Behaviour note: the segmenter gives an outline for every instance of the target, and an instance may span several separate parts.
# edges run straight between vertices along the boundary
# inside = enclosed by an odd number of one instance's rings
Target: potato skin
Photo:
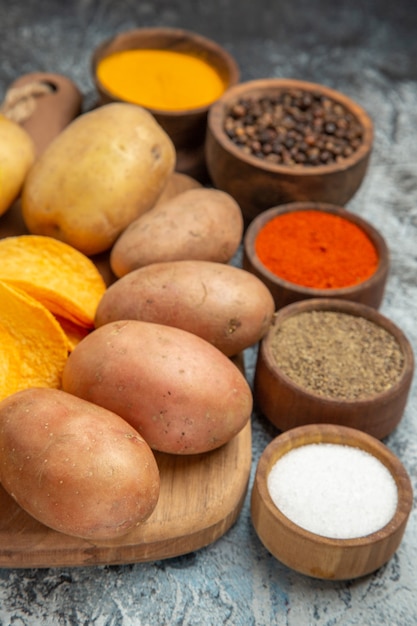
[[[18,124],[0,113],[0,179],[1,183],[0,204],[0,215],[5,214],[19,195],[28,172],[35,161],[35,148],[34,143],[29,134]]]
[[[109,249],[126,226],[144,212],[152,208],[165,186],[175,167],[175,149],[169,137],[148,111],[136,105],[118,102],[105,105],[81,115],[65,128],[51,143],[42,155],[36,160],[25,181],[22,193],[22,216],[30,233],[55,237],[73,246],[88,256],[94,255]]]
[[[206,452],[219,447],[236,435],[249,420],[252,408],[252,394],[246,379],[234,363],[209,343],[187,331],[163,325],[133,320],[124,320],[107,324],[93,331],[77,345],[69,357],[63,372],[63,390],[104,407],[120,415],[136,429],[153,449],[174,454],[192,454]]]
[[[119,416],[60,390],[43,388],[31,388],[11,395],[0,403],[0,480],[4,487],[23,509],[39,521],[60,532],[92,540],[100,540],[122,536],[147,519],[155,508],[159,494],[159,472],[153,452],[139,434]]]
[[[204,185],[192,177],[182,172],[174,171],[168,180],[162,192],[158,198],[154,206],[171,199],[189,189],[202,188]]]
[[[121,277],[133,270],[152,263],[179,260],[203,260],[225,263],[229,262],[237,250],[242,239],[244,223],[240,207],[230,195],[220,190],[201,187],[185,191],[164,202],[158,203],[149,211],[133,221],[121,234],[113,246],[110,255],[110,263],[115,276]]]
[[[254,275],[240,268],[216,262],[187,260],[152,264],[132,271],[111,285],[102,297],[96,310],[95,323],[96,328],[115,320],[134,319],[174,326],[198,335],[216,347],[228,356],[233,356],[259,341],[269,328],[275,309],[273,297],[267,287]]]

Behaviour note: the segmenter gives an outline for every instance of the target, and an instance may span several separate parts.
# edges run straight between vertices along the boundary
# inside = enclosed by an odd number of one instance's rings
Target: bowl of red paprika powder
[[[384,237],[374,226],[358,215],[338,206],[322,203],[296,202],[271,208],[259,214],[248,227],[244,236],[243,267],[261,279],[271,291],[277,310],[293,302],[311,298],[335,298],[356,301],[378,309],[382,301],[389,270],[389,251]]]
[[[318,298],[293,303],[277,311],[272,324],[260,343],[254,377],[254,399],[260,412],[282,432],[309,424],[327,423],[354,428],[380,439],[389,435],[399,423],[405,410],[414,372],[414,356],[410,342],[400,328],[374,308],[355,302],[333,299]]]
[[[327,86],[305,81],[282,78],[265,78],[240,83],[230,87],[209,109],[205,148],[207,168],[214,185],[233,196],[240,206],[247,224],[260,212],[276,205],[297,201],[323,202],[344,206],[353,196],[361,185],[366,173],[373,144],[373,123],[367,112],[348,96]]]

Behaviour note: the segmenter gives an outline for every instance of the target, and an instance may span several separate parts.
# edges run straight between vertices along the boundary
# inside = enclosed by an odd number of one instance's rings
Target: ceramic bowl
[[[222,78],[225,85],[225,89],[237,83],[239,79],[239,68],[233,56],[224,48],[216,42],[191,31],[181,29],[164,27],[138,28],[123,32],[103,42],[94,50],[92,58],[92,72],[101,105],[119,100],[102,85],[97,76],[97,66],[103,58],[113,53],[133,49],[157,49],[168,50],[196,55],[207,62],[215,68]],[[147,107],[171,138],[177,150],[177,170],[198,179],[204,179],[206,175],[204,145],[207,117],[209,105],[198,108],[170,111]]]
[[[366,111],[348,96],[323,85],[302,81],[282,78],[266,78],[241,83],[230,88],[212,106],[209,111],[206,144],[206,155],[207,167],[214,186],[231,194],[241,207],[247,224],[260,212],[276,205],[297,201],[310,201],[328,203],[344,206],[353,196],[361,185],[367,169],[373,143],[373,123]],[[320,165],[302,165],[292,166],[273,163],[263,158],[247,154],[231,140],[225,129],[225,121],[231,107],[243,99],[252,99],[259,102],[263,98],[274,97],[281,93],[295,90],[310,94],[320,94],[331,102],[340,104],[362,126],[362,138],[360,146],[351,155],[337,162]]]
[[[302,202],[295,202],[284,205],[273,207],[259,214],[249,225],[244,235],[243,258],[242,264],[244,268],[257,276],[270,290],[275,302],[276,310],[294,302],[311,298],[328,297],[359,302],[378,309],[382,302],[389,271],[389,251],[385,240],[381,233],[371,224],[360,216],[341,207],[324,203]],[[333,289],[318,289],[299,285],[283,279],[268,270],[258,257],[255,250],[255,242],[260,230],[272,219],[285,213],[312,209],[325,212],[342,217],[362,229],[375,246],[379,260],[377,269],[369,278],[353,286]]]
[[[389,319],[371,307],[354,302],[332,299],[313,299],[291,304],[277,312],[270,328],[260,343],[255,370],[254,385],[254,399],[261,413],[282,432],[303,425],[318,423],[327,423],[346,426],[363,431],[379,439],[383,439],[393,431],[401,420],[406,405],[414,371],[414,358],[411,344],[400,328]],[[352,398],[346,395],[321,395],[310,387],[298,384],[278,366],[274,339],[282,324],[287,320],[302,313],[329,311],[360,317],[373,323],[386,331],[395,339],[402,354],[402,368],[398,376],[384,391],[360,398]],[[326,372],[326,361],[322,371],[309,355],[305,355],[306,362],[311,363],[310,368],[313,373],[315,367],[318,376],[321,371]],[[348,347],[344,338],[340,343],[340,363],[346,362],[344,354]],[[346,377],[350,374],[346,366]]]
[[[349,428],[324,424],[296,428],[275,438],[265,449],[259,460],[251,496],[251,516],[254,527],[261,541],[270,553],[287,566],[310,577],[333,580],[344,580],[362,577],[375,571],[391,559],[401,543],[413,502],[412,488],[408,474],[398,458],[380,441],[362,432]],[[398,503],[394,514],[389,523],[377,531],[367,535],[348,539],[329,538],[306,530],[288,518],[274,503],[270,495],[267,482],[270,471],[274,465],[284,454],[301,446],[322,443],[331,443],[359,448],[372,455],[388,469],[395,481],[398,497]]]

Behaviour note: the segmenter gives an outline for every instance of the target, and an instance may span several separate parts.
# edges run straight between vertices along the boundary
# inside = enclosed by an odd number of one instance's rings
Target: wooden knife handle
[[[3,109],[8,117],[13,118],[13,106],[17,114],[15,120],[27,131],[34,141],[37,157],[41,154],[53,139],[76,117],[81,113],[83,98],[80,91],[73,81],[63,75],[52,73],[35,72],[21,76],[10,85],[3,104]],[[21,108],[18,114],[17,105]],[[5,107],[9,101],[8,109]]]

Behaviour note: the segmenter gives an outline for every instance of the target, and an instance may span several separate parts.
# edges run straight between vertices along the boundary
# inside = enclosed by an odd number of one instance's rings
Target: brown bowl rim
[[[359,215],[343,207],[328,203],[302,201],[288,203],[276,206],[261,212],[249,223],[244,236],[243,247],[247,259],[260,276],[264,276],[268,281],[276,286],[308,298],[327,297],[337,298],[348,297],[360,292],[375,283],[386,280],[389,271],[390,255],[387,243],[383,235],[375,226]],[[301,285],[288,281],[273,273],[261,262],[256,253],[255,248],[256,237],[263,226],[269,221],[275,217],[281,214],[306,210],[315,210],[332,214],[344,218],[361,228],[375,246],[379,260],[377,268],[373,274],[356,285],[331,289],[320,289]]]
[[[202,50],[208,51],[221,60],[229,75],[229,85],[226,89],[230,88],[238,83],[240,78],[240,70],[237,62],[232,54],[222,45],[216,41],[192,30],[172,27],[140,27],[122,31],[113,36],[106,39],[99,43],[93,51],[91,58],[91,70],[97,90],[113,101],[124,102],[130,102],[116,96],[101,84],[96,72],[99,61],[107,56],[106,51],[111,45],[136,37],[142,37],[149,38],[154,36],[157,41],[160,37],[169,36],[173,41],[189,40]],[[160,117],[165,116],[175,118],[179,118],[189,114],[200,115],[207,113],[212,103],[199,107],[173,110],[147,106],[143,107]],[[124,50],[140,48],[141,46],[118,47],[118,50]],[[150,47],[149,40],[146,47]],[[159,44],[154,46],[159,49]]]
[[[208,115],[208,127],[215,138],[225,151],[231,154],[237,159],[255,168],[269,172],[297,178],[309,176],[330,175],[337,172],[343,172],[368,157],[372,149],[374,134],[374,126],[371,118],[364,108],[344,93],[323,84],[288,78],[261,78],[244,82],[231,86],[211,105]],[[362,142],[358,149],[350,156],[337,163],[309,167],[305,166],[294,167],[274,164],[243,152],[225,133],[223,127],[224,116],[230,104],[235,102],[242,96],[246,96],[258,92],[263,94],[277,92],[286,88],[296,88],[308,91],[318,91],[344,106],[360,122],[364,133]]]
[[[311,424],[296,427],[279,435],[269,443],[260,456],[255,475],[255,481],[262,502],[277,521],[288,528],[295,534],[303,537],[314,544],[323,545],[333,548],[357,548],[386,540],[406,522],[410,513],[413,502],[413,492],[410,478],[404,466],[398,457],[382,442],[369,434],[347,426],[328,424]],[[360,537],[350,538],[334,538],[323,536],[305,529],[292,521],[274,504],[267,488],[267,477],[273,464],[287,452],[291,450],[312,443],[337,443],[351,445],[372,454],[389,470],[397,485],[398,497],[397,505],[394,515],[388,523],[377,531]],[[281,454],[276,453],[282,450]]]
[[[269,330],[260,342],[260,350],[266,366],[273,375],[282,379],[288,387],[296,390],[299,395],[305,398],[313,398],[324,405],[337,407],[344,406],[354,406],[361,407],[371,405],[376,402],[384,402],[397,395],[399,391],[411,384],[414,370],[414,354],[410,342],[404,332],[393,321],[371,306],[352,301],[333,298],[314,298],[292,303],[276,311]],[[396,339],[404,356],[403,368],[397,380],[386,390],[368,397],[350,399],[324,396],[298,384],[281,370],[275,363],[271,351],[270,343],[275,329],[282,321],[300,313],[308,311],[332,311],[349,314],[364,318],[374,323],[388,332]]]

